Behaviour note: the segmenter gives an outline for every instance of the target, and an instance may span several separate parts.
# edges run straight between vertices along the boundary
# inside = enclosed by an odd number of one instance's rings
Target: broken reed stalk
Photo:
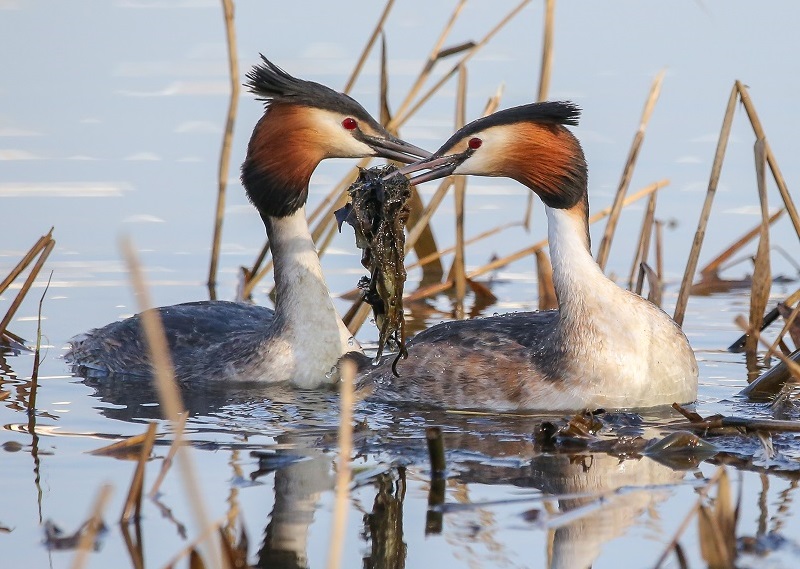
[[[443,478],[446,473],[446,462],[444,445],[442,433],[440,427],[427,427],[425,433],[431,468],[431,478]]]
[[[112,488],[111,484],[104,484],[99,490],[91,511],[90,517],[85,526],[78,541],[77,551],[72,561],[71,569],[82,569],[84,566],[88,557],[88,553],[92,550],[98,532],[102,525],[102,514],[111,496]]]
[[[746,86],[737,80],[735,85],[754,132],[757,139],[765,139],[764,145],[767,163],[769,166],[788,213],[799,240],[800,238],[800,216],[793,202],[787,186],[778,165],[777,161],[772,152],[768,142],[766,142],[766,136],[755,109]]]
[[[661,70],[653,81],[641,118],[639,126],[631,146],[610,214],[599,248],[597,256],[597,261],[602,270],[605,270],[606,265],[611,245],[621,211],[624,198],[631,181],[637,158],[643,142],[646,129],[659,96],[666,70]]]
[[[702,279],[710,279],[715,277],[719,270],[723,269],[722,265],[760,233],[762,228],[763,223],[760,222],[716,257],[699,270]],[[768,222],[770,226],[786,212],[785,208],[781,208],[769,218]]]
[[[337,465],[333,522],[328,552],[328,569],[338,569],[341,565],[341,559],[344,546],[348,509],[349,487],[351,476],[350,462],[352,451],[354,387],[355,378],[357,371],[354,362],[345,359],[341,366],[340,398],[339,449],[339,458]]]
[[[40,364],[41,343],[42,333],[42,314],[43,302],[50,285],[53,274],[51,270],[47,283],[38,303],[36,344],[34,354],[34,359],[31,377],[30,392],[27,413],[29,417],[29,421],[28,425],[30,434],[35,435],[35,420],[36,404],[38,389],[38,376]]]
[[[769,325],[777,319],[780,313],[777,307],[766,314],[763,319],[763,323],[759,330],[762,331]],[[743,335],[739,338],[726,349],[731,352],[740,352],[746,340],[747,335]],[[800,301],[800,288],[784,300],[784,304],[790,306],[799,301]]]
[[[484,274],[505,266],[513,262],[534,254],[548,245],[548,240],[544,239],[533,245],[491,262],[468,273],[466,279],[473,279]],[[433,296],[452,287],[452,281],[445,282],[418,289],[406,296],[405,300],[412,301]],[[668,180],[662,180],[643,189],[631,196],[627,197],[623,203],[623,208],[652,193],[668,185]],[[589,225],[609,216],[610,208],[606,208],[589,217]]]
[[[661,307],[663,293],[661,280],[659,276],[648,264],[643,262],[641,265],[642,272],[647,278],[649,291],[648,292],[647,300],[656,306]]]
[[[467,285],[466,281],[464,236],[465,198],[467,181],[466,176],[457,176],[454,181],[455,229],[455,253],[449,277],[454,281],[456,297],[455,312],[456,319],[462,319],[464,315],[464,303]],[[462,66],[459,70],[455,118],[455,131],[466,125],[466,110],[467,70]]]
[[[182,415],[186,413],[175,377],[165,332],[158,312],[154,310],[137,255],[130,239],[123,238],[120,245],[127,265],[139,308],[141,325],[146,340],[147,350],[153,366],[156,387],[162,414],[176,428]],[[209,519],[191,456],[183,445],[179,445],[177,454],[179,467],[183,478],[183,484],[192,512],[200,527],[205,528],[210,526]],[[222,559],[216,540],[211,540],[209,544],[210,552],[215,561]]]
[[[50,231],[45,235],[39,238],[35,244],[34,244],[0,284],[0,294],[2,294],[10,285],[24,270],[33,260],[47,245],[52,239],[52,235],[54,228],[51,227]]]
[[[752,285],[750,299],[750,329],[757,330],[761,329],[771,287],[771,280],[769,242],[769,216],[766,189],[766,173],[765,169],[766,161],[765,147],[766,143],[765,139],[759,137],[754,146],[757,185],[762,217],[762,222],[752,278]],[[749,335],[745,342],[745,352],[755,356],[758,341],[755,335]]]
[[[738,87],[735,83],[730,94],[718,140],[711,172],[706,196],[693,242],[686,265],[673,316],[673,320],[680,326],[682,326],[690,292],[711,210],[718,185],[725,154],[734,116],[738,91]]]
[[[44,238],[40,239],[34,247],[41,250],[39,256],[36,260],[27,277],[2,320],[0,320],[0,335],[7,333],[6,329],[16,313],[33,284],[41,269],[55,246],[55,240],[51,238],[52,229]],[[25,265],[18,264],[9,276],[15,275],[15,279],[37,253],[32,248],[22,261],[29,259]],[[45,238],[44,244],[41,246],[38,245]],[[16,269],[22,265],[22,267],[18,273]]]
[[[800,313],[800,303],[798,303],[792,311],[789,317],[785,319],[784,325],[774,341],[769,347],[764,357],[766,359],[770,358],[773,354],[777,353],[778,345],[781,343],[782,339],[791,327]],[[800,348],[800,346],[795,346],[795,348]]]
[[[629,276],[628,289],[633,291],[637,294],[641,295],[644,277],[644,271],[641,265],[643,263],[647,263],[650,246],[650,241],[653,231],[653,225],[657,194],[651,194],[643,220],[636,252]],[[635,288],[633,283],[634,275],[637,275],[637,280]]]
[[[537,99],[538,102],[547,101],[552,71],[554,26],[555,0],[545,0],[545,11],[540,72]],[[529,230],[534,200],[534,196],[532,192],[528,196],[526,209],[523,224],[526,230]]]
[[[749,335],[755,336],[758,341],[767,348],[770,348],[770,344],[764,339],[758,331],[750,327],[749,323],[740,315],[735,318],[736,324]],[[796,381],[800,383],[800,365],[784,355],[780,352],[775,352],[774,355],[782,362],[786,365],[790,373]]]
[[[230,161],[233,133],[238,106],[240,88],[239,72],[233,0],[222,0],[223,11],[225,23],[230,85],[231,89],[222,146],[220,154],[218,177],[218,190],[212,244],[212,250],[209,270],[208,283],[209,295],[212,300],[216,299],[216,279],[219,257],[224,216],[227,183]]]
[[[137,520],[140,520],[145,468],[152,451],[156,436],[157,424],[151,421],[148,426],[144,439],[141,445],[139,457],[132,481],[124,505],[120,520],[121,524],[127,524],[132,517]]]
[[[351,91],[362,70],[366,60],[383,28],[384,25],[394,4],[394,0],[388,0],[381,15],[372,32],[353,70],[344,87],[343,92],[347,94]]]

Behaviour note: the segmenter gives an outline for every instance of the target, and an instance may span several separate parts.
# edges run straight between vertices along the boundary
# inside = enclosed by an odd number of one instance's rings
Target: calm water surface
[[[88,567],[132,566],[118,523],[134,463],[86,453],[145,430],[146,421],[160,417],[156,396],[144,385],[88,385],[73,377],[59,356],[70,336],[136,311],[116,243],[122,234],[133,238],[146,266],[156,303],[167,304],[204,298],[219,147],[227,104],[228,82],[221,10],[216,0],[46,3],[0,0],[0,275],[5,275],[32,243],[52,226],[58,243],[45,268],[54,274],[44,303],[42,328],[46,351],[40,374],[34,434],[28,431],[27,405],[33,357],[29,354],[0,354],[0,390],[11,393],[0,408],[0,479],[4,490],[0,518],[0,567],[70,567],[75,552],[46,548],[43,525],[49,520],[70,534],[86,519],[99,487],[109,481],[115,490],[105,516],[108,527]],[[375,406],[361,409],[342,567],[565,567],[652,567],[696,499],[698,484],[717,470],[711,461],[677,470],[646,457],[589,452],[542,453],[531,438],[540,418],[462,416],[428,411]],[[670,313],[703,199],[725,103],[735,78],[746,82],[790,189],[800,177],[794,154],[800,115],[795,111],[800,82],[795,72],[797,3],[685,2],[664,4],[636,2],[558,3],[551,98],[576,100],[585,110],[578,133],[589,160],[592,211],[610,205],[651,80],[664,67],[667,76],[641,152],[631,189],[668,177],[671,185],[660,194],[657,217],[669,223],[665,235],[666,308]],[[192,458],[211,520],[238,515],[249,534],[249,561],[263,567],[325,567],[331,530],[337,397],[271,388],[187,394]],[[237,2],[237,35],[242,71],[262,52],[292,74],[342,87],[383,6],[371,2],[301,3]],[[740,566],[795,567],[800,557],[800,519],[795,502],[797,442],[789,435],[775,438],[777,457],[767,458],[757,440],[740,437],[718,442],[721,448],[753,457],[754,467],[772,467],[770,475],[728,469],[735,486],[744,485],[739,536],[778,535],[768,558],[744,557]],[[747,291],[691,299],[684,326],[702,366],[698,412],[764,416],[766,409],[735,398],[747,378],[742,357],[723,350],[738,334],[732,318],[749,310]],[[468,117],[475,117],[502,82],[504,107],[531,101],[537,85],[542,10],[539,2],[527,6],[469,65]],[[739,110],[701,263],[760,220],[752,157],[753,131]],[[263,229],[237,181],[237,170],[261,105],[243,94],[235,134],[220,274],[219,297],[233,297],[238,266],[251,264],[263,240]],[[455,4],[413,1],[398,3],[387,23],[391,105],[397,108]],[[145,567],[162,567],[201,531],[177,468],[167,476],[159,502],[145,501],[141,528]],[[522,218],[528,191],[507,180],[475,179],[468,186],[467,235]],[[452,132],[454,85],[447,85],[400,133],[411,142],[434,150]],[[534,264],[525,259],[494,275],[499,302],[487,311],[503,312],[536,306]],[[444,510],[428,511],[430,481],[423,429],[442,426],[449,455]],[[543,238],[545,218],[537,205],[530,233],[518,227],[468,249],[471,268]],[[332,292],[350,290],[362,272],[350,233],[337,236],[323,263]],[[515,4],[507,1],[468,3],[446,45],[478,39]],[[624,214],[608,270],[626,279],[644,205],[634,205]],[[796,277],[800,248],[785,219],[773,232],[773,273]],[[616,417],[607,432],[660,437],[659,424],[673,418],[669,413],[640,418]],[[372,56],[352,94],[377,115],[378,58]],[[321,165],[311,182],[311,209],[350,166],[342,161]],[[35,339],[37,304],[46,274],[23,305],[10,330]],[[453,243],[452,202],[446,200],[433,223],[441,247]],[[149,488],[168,449],[170,427],[159,421],[160,440],[145,476]],[[681,540],[692,567],[701,565],[697,529],[692,523]],[[432,300],[429,324],[449,317],[449,299]],[[745,262],[725,274],[738,279],[751,269]],[[772,289],[775,300],[795,290],[792,284]],[[367,325],[358,339],[374,342],[377,333]],[[267,303],[268,282],[256,291],[256,302]],[[17,290],[13,288],[0,299],[3,314]]]

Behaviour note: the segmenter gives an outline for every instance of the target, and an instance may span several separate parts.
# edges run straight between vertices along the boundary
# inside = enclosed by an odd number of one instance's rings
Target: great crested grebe
[[[276,310],[247,304],[221,301],[204,301],[157,308],[166,331],[177,378],[185,382],[204,380],[235,380],[261,382],[288,381],[301,388],[314,388],[333,381],[330,371],[342,354],[361,349],[341,320],[331,300],[304,211],[311,175],[322,159],[378,156],[408,163],[431,154],[390,135],[352,98],[322,85],[292,77],[262,56],[263,61],[248,73],[246,86],[267,106],[251,136],[240,176],[248,197],[259,212],[265,225],[273,258],[276,293]],[[140,330],[138,315],[91,331],[72,340],[66,359],[83,375],[100,376],[108,374],[151,375],[151,366]]]
[[[399,170],[405,174],[424,169],[431,170],[412,179],[412,184],[456,174],[511,177],[534,191],[545,204],[554,284],[559,306],[558,310],[514,313],[501,316],[444,323],[425,330],[408,343],[408,359],[397,364],[398,378],[392,374],[391,360],[372,367],[357,356],[363,373],[359,380],[359,388],[376,399],[425,403],[446,408],[467,408],[565,410],[589,408],[637,408],[690,402],[696,399],[698,372],[695,356],[684,334],[666,313],[639,296],[622,289],[605,276],[591,255],[588,227],[587,165],[578,139],[563,125],[576,125],[580,111],[573,103],[545,102],[511,108],[477,120],[457,131],[432,157]]]

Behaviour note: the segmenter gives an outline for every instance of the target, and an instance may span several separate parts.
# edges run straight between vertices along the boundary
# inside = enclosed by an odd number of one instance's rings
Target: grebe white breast
[[[545,102],[511,108],[474,121],[456,132],[432,157],[400,170],[403,174],[429,168],[429,172],[411,179],[414,184],[452,174],[511,177],[534,191],[544,201],[548,224],[549,245],[558,310],[514,313],[501,316],[444,323],[421,332],[408,343],[408,359],[397,363],[398,378],[393,375],[390,360],[374,367],[357,355],[361,371],[359,389],[377,399],[412,402],[450,408],[565,410],[592,408],[641,408],[695,401],[697,391],[698,369],[693,351],[682,331],[667,314],[643,298],[621,288],[605,276],[591,255],[588,225],[587,168],[579,140],[563,125],[576,125],[580,110],[569,102]]]
[[[431,154],[392,136],[356,101],[323,85],[294,78],[262,56],[263,61],[248,73],[246,86],[265,103],[265,111],[252,133],[240,176],[248,197],[263,218],[274,263],[276,310],[247,304],[221,301],[196,302],[157,308],[166,331],[177,378],[184,382],[230,380],[262,382],[289,382],[301,388],[314,388],[333,381],[329,372],[343,353],[362,350],[344,325],[331,300],[305,214],[309,180],[320,161],[327,158],[354,158],[377,156],[409,163]],[[150,376],[152,371],[137,315],[75,337],[65,357],[81,375],[107,375]]]

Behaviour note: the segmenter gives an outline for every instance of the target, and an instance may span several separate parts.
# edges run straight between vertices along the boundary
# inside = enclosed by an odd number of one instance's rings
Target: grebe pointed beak
[[[432,155],[430,152],[397,138],[391,136],[381,137],[362,134],[359,138],[368,145],[375,151],[377,156],[410,164],[422,159],[429,159]]]
[[[395,175],[408,175],[428,168],[428,172],[415,176],[411,177],[409,181],[411,185],[416,185],[427,181],[439,179],[452,174],[454,171],[467,157],[466,153],[456,154],[438,157],[432,157],[424,159],[404,167],[386,176],[385,179]]]

